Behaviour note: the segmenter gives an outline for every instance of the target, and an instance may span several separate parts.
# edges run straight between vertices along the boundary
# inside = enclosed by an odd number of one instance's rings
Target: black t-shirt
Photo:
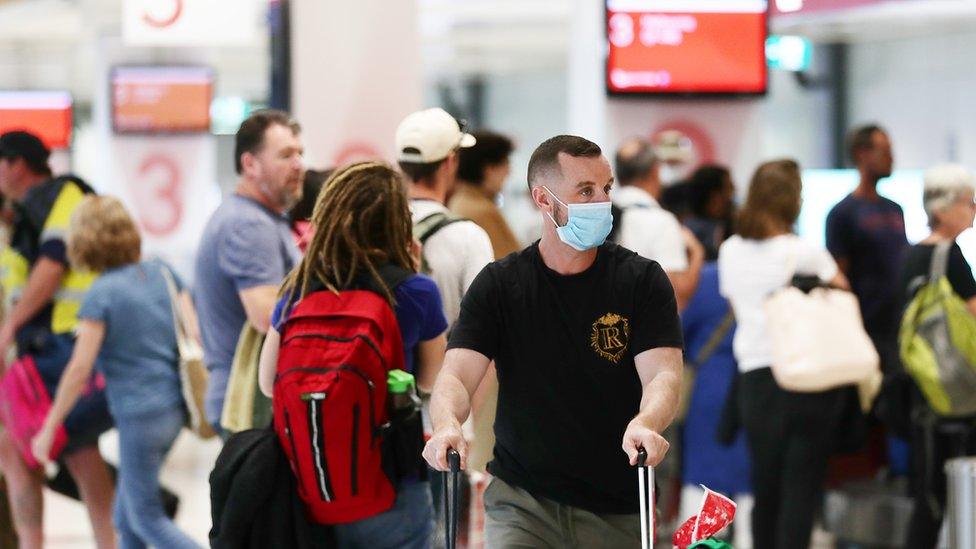
[[[499,383],[494,459],[489,465],[489,472],[540,497],[599,513],[632,513],[638,511],[636,476],[621,448],[623,432],[639,410],[642,390],[633,356],[656,347],[682,347],[682,334],[673,290],[661,266],[613,243],[600,246],[595,263],[581,274],[562,276],[545,266],[536,244],[489,265],[478,275],[462,301],[460,315],[451,335],[449,347],[471,349],[495,360]]]
[[[903,255],[908,245],[902,208],[896,203],[881,196],[877,202],[849,195],[835,206],[828,215],[826,222],[826,246],[835,258],[849,260],[848,275],[853,291],[858,298],[866,330],[873,338],[892,338],[897,332],[900,287],[896,286]]]
[[[919,244],[913,246],[907,251],[903,268],[900,279],[901,296],[903,305],[907,305],[917,290],[930,276],[932,258],[935,248],[934,244]],[[976,296],[976,282],[971,268],[957,243],[953,243],[950,249],[946,275],[955,293],[965,300]]]

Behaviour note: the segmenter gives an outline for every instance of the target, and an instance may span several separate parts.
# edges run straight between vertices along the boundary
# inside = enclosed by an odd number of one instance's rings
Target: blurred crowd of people
[[[938,406],[940,373],[925,384],[902,362],[917,327],[904,319],[920,290],[940,275],[975,323],[976,280],[956,241],[976,217],[976,177],[963,166],[941,165],[926,172],[922,200],[932,233],[917,244],[907,241],[902,207],[877,192],[894,165],[889,133],[877,125],[855,128],[847,147],[860,184],[827,215],[824,246],[795,234],[802,202],[802,169],[791,158],[763,162],[741,187],[725,165],[693,166],[681,134],[626,139],[611,155],[583,137],[555,136],[534,150],[525,182],[543,223],[538,242],[519,242],[501,205],[516,143],[498,132],[472,131],[440,108],[406,116],[394,136],[397,166],[370,161],[321,170],[305,169],[300,125],[283,111],[256,111],[239,127],[234,155],[238,185],[214,212],[202,236],[191,286],[163,261],[142,257],[139,227],[118,199],[98,195],[79,176],[51,174],[46,146],[26,131],[0,135],[0,189],[7,203],[9,236],[0,263],[5,302],[0,344],[4,367],[0,464],[6,497],[0,499],[0,546],[43,547],[43,486],[80,498],[87,507],[98,548],[197,547],[173,522],[176,498],[158,482],[160,470],[179,433],[199,413],[227,444],[214,473],[224,474],[248,429],[264,429],[291,465],[294,497],[309,508],[349,512],[303,541],[261,538],[273,546],[428,547],[444,544],[441,474],[450,449],[459,452],[466,476],[460,540],[469,547],[623,547],[641,543],[632,471],[641,449],[658,469],[660,524],[676,524],[698,511],[704,485],[737,501],[740,514],[730,538],[738,549],[805,547],[822,515],[824,490],[853,477],[908,476],[914,508],[904,548],[935,548],[946,507],[946,460],[976,453],[976,411],[954,406],[976,396],[949,390],[953,414]],[[332,437],[328,390],[307,386],[301,396],[311,434],[277,416],[293,395],[281,376],[309,357],[334,353],[347,339],[316,334],[328,316],[354,315],[327,296],[348,296],[358,290],[372,291],[393,312],[398,337],[391,351],[380,322],[368,331],[382,349],[386,370],[403,369],[423,406],[423,440],[411,440],[389,411],[391,432],[412,449],[371,489],[372,441],[356,442],[361,406],[386,418],[388,402],[372,402],[351,405],[341,443]],[[777,358],[765,307],[770,295],[791,286],[853,291],[884,380],[865,402],[855,385],[799,393],[782,387],[773,368]],[[282,506],[223,501],[209,537],[216,548],[240,546]],[[201,345],[208,378],[205,394],[191,396],[182,334]],[[333,475],[335,448],[352,436],[352,487]],[[97,438],[113,426],[120,434],[118,470],[102,459]],[[38,380],[47,398],[14,403],[15,375]],[[40,465],[51,461],[64,471],[51,479]],[[303,477],[306,450],[318,485]],[[937,346],[935,364],[955,362]]]

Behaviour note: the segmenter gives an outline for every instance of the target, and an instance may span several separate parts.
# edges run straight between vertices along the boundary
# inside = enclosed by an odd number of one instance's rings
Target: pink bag
[[[44,384],[33,360],[30,356],[24,356],[10,366],[0,382],[0,419],[28,466],[32,468],[40,467],[40,463],[35,458],[31,450],[31,440],[41,428],[52,404]],[[58,457],[68,443],[67,432],[63,426],[59,426],[56,432],[49,459],[54,460]]]

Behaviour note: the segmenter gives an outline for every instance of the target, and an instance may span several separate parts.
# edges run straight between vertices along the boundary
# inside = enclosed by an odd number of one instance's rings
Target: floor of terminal
[[[211,522],[210,511],[209,475],[220,449],[220,444],[218,440],[201,441],[184,429],[177,441],[166,463],[161,476],[162,483],[180,496],[180,506],[176,524],[203,546],[208,546],[208,534]],[[52,549],[94,549],[90,526],[83,505],[47,490],[45,496],[45,547]],[[115,430],[104,435],[100,441],[100,447],[108,460],[117,463],[118,450]]]
[[[184,430],[174,447],[161,475],[164,484],[179,495],[181,499],[177,525],[204,546],[208,545],[207,537],[210,526],[209,474],[221,447],[216,440],[203,442]],[[79,503],[47,490],[45,494],[45,515],[46,549],[94,549],[90,527],[84,508]],[[116,462],[118,453],[116,432],[112,431],[102,437],[99,445],[109,461]],[[833,547],[833,539],[826,532],[816,531],[811,549],[829,549]]]

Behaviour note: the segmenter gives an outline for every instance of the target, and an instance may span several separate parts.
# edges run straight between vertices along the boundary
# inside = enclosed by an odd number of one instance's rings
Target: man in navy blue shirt
[[[888,375],[901,369],[898,356],[897,335],[901,316],[898,283],[903,256],[908,246],[902,208],[896,203],[878,194],[877,187],[879,181],[892,175],[893,159],[891,144],[887,133],[877,125],[867,125],[853,130],[848,136],[848,154],[860,175],[859,186],[831,210],[826,221],[826,245],[849,280],[853,291],[858,297],[865,327],[880,354],[883,371]]]

